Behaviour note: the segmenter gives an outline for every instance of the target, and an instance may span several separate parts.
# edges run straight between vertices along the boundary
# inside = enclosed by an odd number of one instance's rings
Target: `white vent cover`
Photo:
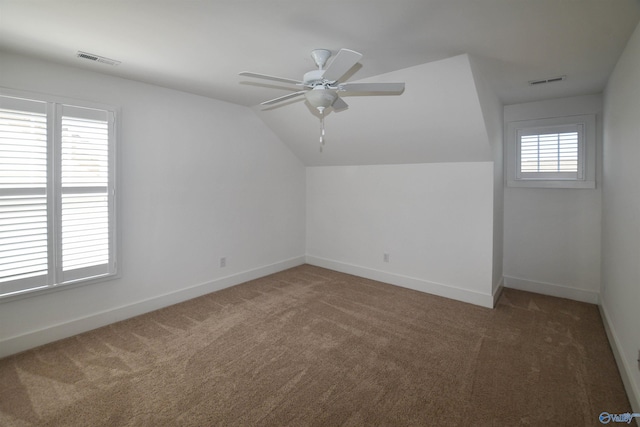
[[[114,65],[118,65],[122,62],[115,60],[111,59],[97,55],[81,51],[77,51],[77,57],[80,58],[89,60],[102,63],[109,65],[116,66]]]

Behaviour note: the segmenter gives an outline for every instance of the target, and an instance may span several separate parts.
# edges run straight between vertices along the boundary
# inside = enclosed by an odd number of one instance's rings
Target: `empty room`
[[[640,2],[636,0],[327,0],[177,0],[155,1],[0,0],[0,426],[415,426],[612,425],[640,423],[640,171]]]

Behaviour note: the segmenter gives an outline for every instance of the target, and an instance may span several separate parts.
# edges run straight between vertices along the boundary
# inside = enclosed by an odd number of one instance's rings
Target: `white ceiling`
[[[481,73],[504,104],[600,92],[628,39],[640,19],[639,0],[242,0],[0,0],[0,49],[32,55],[66,64],[173,88],[247,106],[254,106],[265,100],[286,94],[297,88],[238,76],[238,72],[245,70],[297,79],[315,66],[309,54],[313,48],[327,48],[335,53],[344,46],[365,55],[348,81],[355,81],[403,70],[463,54],[470,54]],[[364,102],[372,115],[350,125],[360,129],[369,121],[396,122],[389,97],[345,97],[351,108],[339,114],[346,120]],[[317,123],[303,102],[294,102],[279,108],[259,112],[262,118],[295,152],[299,137],[288,135],[287,120],[270,120],[269,114],[276,116],[294,108],[304,111],[312,119],[304,128],[316,142]],[[119,65],[113,67],[76,58],[78,49],[120,61]],[[527,81],[565,75],[566,81],[530,87]],[[342,139],[357,140],[358,134],[333,135]],[[359,161],[344,158],[324,163],[351,163]],[[330,128],[331,114],[327,119],[327,133]],[[305,163],[318,164],[303,157]]]

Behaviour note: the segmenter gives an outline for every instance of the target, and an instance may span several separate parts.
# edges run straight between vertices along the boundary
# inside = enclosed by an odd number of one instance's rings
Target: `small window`
[[[116,275],[115,153],[115,111],[75,101],[71,102],[43,99],[30,99],[0,94],[0,298],[56,288],[66,285],[103,280]]]
[[[507,170],[508,174],[507,185],[515,187],[583,188],[595,188],[595,118],[591,116],[575,116],[569,117],[517,122],[512,122],[507,125]]]

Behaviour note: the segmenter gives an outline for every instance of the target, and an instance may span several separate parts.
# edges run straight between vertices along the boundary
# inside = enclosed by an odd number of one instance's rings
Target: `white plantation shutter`
[[[115,275],[114,113],[110,111],[0,96],[0,297],[22,293],[69,283]]]
[[[47,182],[48,167],[47,162],[48,138],[47,105],[43,102],[4,98],[0,104],[0,293],[10,293],[21,290],[25,286],[31,288],[46,286],[48,282],[49,267]]]
[[[533,188],[556,188],[589,189],[596,188],[596,166],[597,138],[595,113],[580,115],[543,118],[507,122],[505,128],[505,171],[506,185],[510,187]]]
[[[572,172],[574,173],[578,171],[578,132],[559,133],[521,136],[521,172]]]
[[[516,175],[517,179],[564,180],[578,180],[583,179],[583,124],[575,124],[540,128],[535,128],[519,130],[517,135],[516,162],[517,166]]]
[[[63,109],[61,123],[61,224],[62,268],[64,281],[108,273],[110,256],[109,233],[110,200],[109,159],[109,117],[106,111],[82,109],[65,105]]]

